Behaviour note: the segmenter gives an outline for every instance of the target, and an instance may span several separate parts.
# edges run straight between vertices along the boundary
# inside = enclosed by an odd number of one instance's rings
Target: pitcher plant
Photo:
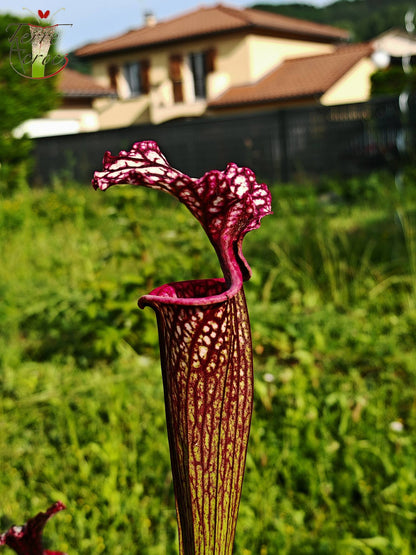
[[[94,172],[93,188],[104,190],[116,184],[140,185],[164,191],[178,198],[199,221],[215,249],[223,274],[222,278],[192,280],[162,285],[139,299],[139,307],[150,306],[156,313],[158,327],[168,435],[179,532],[180,553],[186,555],[231,555],[233,546],[245,465],[253,402],[253,372],[251,334],[243,284],[251,275],[251,270],[242,253],[242,242],[246,233],[259,227],[261,217],[271,213],[271,196],[266,185],[257,183],[254,172],[230,162],[224,171],[212,170],[199,179],[190,177],[171,167],[154,141],[134,143],[130,152],[122,151],[117,157],[105,152],[102,171]]]

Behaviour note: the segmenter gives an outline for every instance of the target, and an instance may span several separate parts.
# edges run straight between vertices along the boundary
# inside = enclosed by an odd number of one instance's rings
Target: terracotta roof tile
[[[217,108],[251,104],[255,104],[311,97],[320,97],[362,58],[371,55],[372,49],[370,44],[357,44],[340,47],[333,53],[285,60],[274,70],[261,80],[253,84],[232,87],[220,96],[209,103],[209,107]]]
[[[333,27],[253,9],[239,9],[219,4],[211,7],[203,7],[171,19],[160,22],[153,26],[141,27],[104,41],[88,44],[75,51],[78,56],[93,56],[136,48],[150,47],[166,43],[221,33],[227,33],[236,31],[267,32],[279,35],[304,36],[330,42],[347,40],[349,35],[347,31]]]
[[[116,94],[114,90],[103,86],[99,84],[90,76],[66,67],[59,75],[58,90],[65,96],[99,97],[112,96]]]

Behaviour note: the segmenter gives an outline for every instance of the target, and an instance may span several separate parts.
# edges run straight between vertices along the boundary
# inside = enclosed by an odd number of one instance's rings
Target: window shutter
[[[173,90],[174,100],[175,103],[183,102],[184,98],[183,91],[182,72],[181,68],[183,59],[181,55],[171,55],[169,62],[169,68],[170,78],[172,82],[173,86]]]
[[[210,73],[215,72],[216,68],[216,60],[217,52],[215,48],[210,48],[212,49],[208,49],[205,53],[205,70],[206,74]]]
[[[140,70],[141,76],[140,74],[141,92],[144,94],[148,94],[150,91],[150,60],[146,59],[145,59],[140,62]]]
[[[110,87],[116,90],[117,92],[117,78],[119,73],[119,69],[117,65],[109,65],[107,69],[110,83]]]

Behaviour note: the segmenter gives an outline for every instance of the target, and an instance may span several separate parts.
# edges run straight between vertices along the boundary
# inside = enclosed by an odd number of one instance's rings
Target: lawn
[[[245,238],[244,252],[254,272],[246,287],[255,356],[255,408],[235,546],[237,555],[412,555],[416,550],[416,175],[408,171],[400,191],[389,174],[376,174],[347,181],[323,180],[298,186],[277,184],[272,187],[274,215],[264,219],[261,228]],[[46,528],[47,547],[78,555],[166,555],[177,553],[177,532],[165,421],[155,316],[150,309],[138,310],[136,298],[165,282],[221,275],[214,252],[197,223],[178,202],[160,193],[129,187],[112,189],[105,193],[94,192],[89,184],[59,183],[45,189],[22,188],[0,198],[0,387],[0,531],[61,499],[68,509],[53,518]]]

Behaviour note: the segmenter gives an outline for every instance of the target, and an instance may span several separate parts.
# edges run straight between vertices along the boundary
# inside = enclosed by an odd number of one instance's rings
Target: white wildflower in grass
[[[394,421],[390,422],[389,426],[392,431],[399,433],[403,431],[404,429],[403,423],[401,421],[397,420],[398,421]]]

